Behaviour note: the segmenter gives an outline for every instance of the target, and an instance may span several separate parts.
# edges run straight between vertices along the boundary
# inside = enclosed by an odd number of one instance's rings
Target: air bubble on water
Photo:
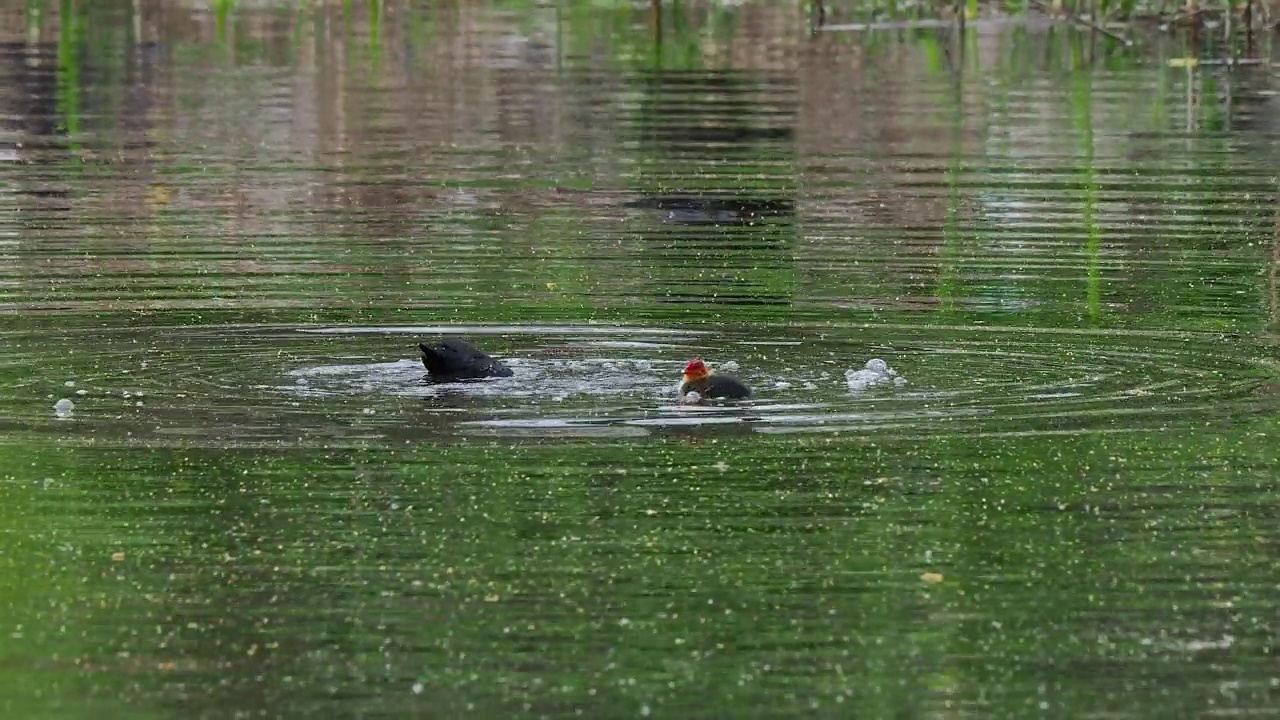
[[[419,695],[423,693],[425,689],[423,682],[416,682],[412,685],[411,690],[415,695]]]
[[[377,412],[374,408],[365,408],[361,411],[365,415],[373,415]]]
[[[88,391],[84,389],[80,389],[76,391],[76,395],[80,396],[84,396],[88,394]]]
[[[70,388],[75,387],[76,383],[74,380],[68,380],[64,382],[64,386]]]
[[[720,369],[726,372],[737,372],[740,368],[739,363],[733,360],[729,360],[721,365]]]
[[[775,381],[773,385],[775,389],[785,390],[791,387],[791,383],[784,381]]]
[[[873,386],[891,384],[897,387],[903,387],[907,381],[902,377],[882,359],[874,358],[866,362],[864,368],[856,370],[846,370],[845,376],[849,389],[854,392],[859,392]]]
[[[54,412],[59,417],[66,417],[72,414],[74,408],[74,404],[70,399],[64,398],[57,401],[54,405]]]
[[[696,391],[690,391],[682,397],[683,402],[690,404],[696,404],[702,400],[702,396]]]
[[[874,384],[879,375],[863,369],[861,370],[851,370],[846,372],[846,380],[848,387],[852,390],[862,390]]]

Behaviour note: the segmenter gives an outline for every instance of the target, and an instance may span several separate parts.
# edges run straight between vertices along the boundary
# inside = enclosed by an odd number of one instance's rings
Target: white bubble
[[[898,387],[904,386],[907,382],[901,376],[883,360],[878,358],[874,358],[866,362],[864,368],[857,370],[847,370],[844,375],[851,391],[858,392],[877,385],[892,385]]]
[[[373,408],[364,408],[362,411],[363,414],[368,415],[374,415],[377,411]]]
[[[74,380],[69,380],[64,382],[64,386],[70,388],[75,387],[76,384]]]
[[[848,385],[851,390],[862,390],[874,384],[879,376],[876,374],[866,370],[846,371],[846,380]]]
[[[74,409],[74,404],[70,399],[64,398],[57,401],[54,406],[54,411],[57,416],[62,417],[70,416]]]
[[[856,390],[861,390],[881,383],[887,380],[887,376],[883,374],[866,369],[846,371],[846,380],[850,388]]]

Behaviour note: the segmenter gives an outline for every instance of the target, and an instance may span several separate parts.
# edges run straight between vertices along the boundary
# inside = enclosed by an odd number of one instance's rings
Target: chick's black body
[[[437,382],[451,382],[459,380],[495,377],[509,377],[513,375],[513,371],[502,363],[464,341],[455,339],[447,339],[433,345],[420,342],[419,347],[423,354],[423,363],[432,379]]]

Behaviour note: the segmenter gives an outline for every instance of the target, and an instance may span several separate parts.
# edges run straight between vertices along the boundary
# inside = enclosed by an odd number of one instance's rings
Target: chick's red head
[[[699,358],[695,358],[687,364],[684,370],[684,377],[692,379],[702,377],[709,373],[703,361]]]

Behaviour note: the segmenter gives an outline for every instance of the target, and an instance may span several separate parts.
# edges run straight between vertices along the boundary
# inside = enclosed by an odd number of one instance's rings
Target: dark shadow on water
[[[707,225],[718,226],[752,225],[763,222],[769,218],[786,218],[795,216],[795,201],[788,198],[753,197],[746,195],[728,193],[722,194],[709,193],[702,195],[651,195],[642,199],[626,202],[623,207],[663,211],[662,219],[669,224],[699,226]]]
[[[657,224],[640,229],[643,257],[656,293],[672,304],[703,303],[751,306],[789,304],[794,290],[794,249],[798,230],[796,220],[793,79],[754,72],[660,70],[642,74],[633,81],[640,94],[629,129],[642,160],[634,187],[642,196],[627,203],[629,208],[654,210]]]

